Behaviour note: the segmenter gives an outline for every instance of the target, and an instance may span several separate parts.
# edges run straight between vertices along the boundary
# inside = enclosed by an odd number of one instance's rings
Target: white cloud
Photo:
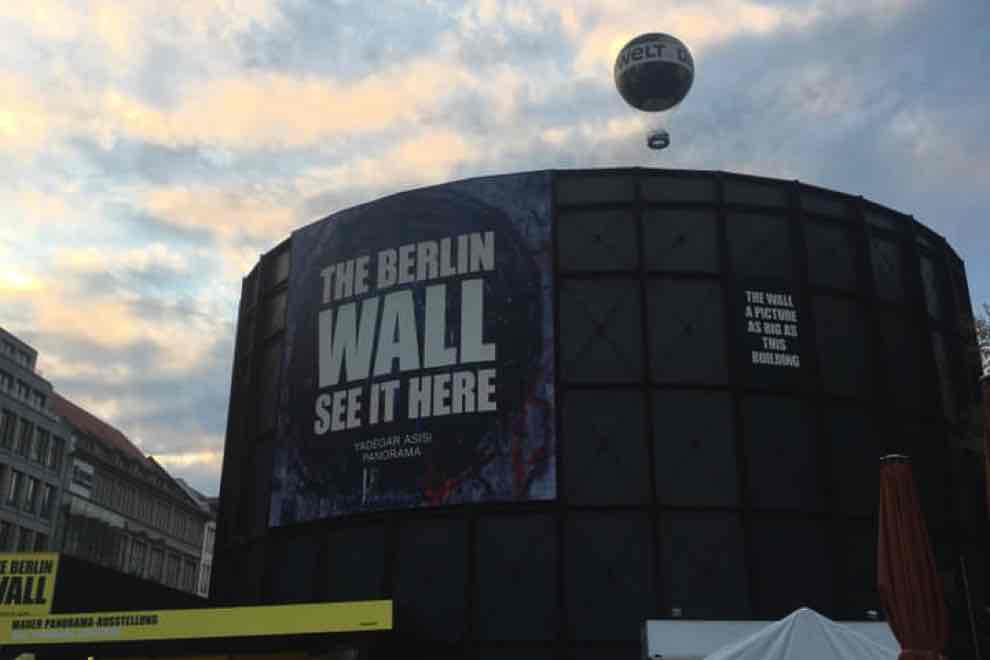
[[[30,153],[44,145],[50,137],[63,131],[70,123],[67,118],[49,110],[50,102],[47,102],[41,89],[36,88],[35,84],[25,76],[14,72],[0,70],[0,151],[15,153]]]
[[[53,343],[42,348],[43,360],[52,377],[70,379],[92,376],[94,382],[111,384],[142,375],[133,370],[134,352],[139,351],[146,368],[163,377],[193,372],[207,360],[216,345],[229,332],[230,312],[220,309],[209,290],[196,294],[178,294],[171,291],[156,291],[139,282],[121,280],[110,286],[91,287],[82,276],[108,272],[115,268],[145,269],[163,267],[181,270],[189,267],[184,257],[172,254],[162,245],[141,249],[98,252],[90,248],[76,249],[61,247],[51,263],[39,265],[35,274],[0,279],[0,293],[18,300],[26,316],[23,322],[33,335],[49,338]]]
[[[231,163],[236,151],[313,148],[334,149],[340,139],[364,135],[385,136],[405,126],[417,130],[435,128],[444,121],[439,114],[456,96],[474,95],[499,124],[505,125],[515,118],[521,96],[545,94],[546,84],[534,84],[529,71],[499,61],[481,69],[459,63],[458,49],[470,46],[469,37],[441,34],[430,50],[394,62],[391,66],[355,80],[286,72],[233,69],[184,79],[175,85],[171,102],[154,102],[142,96],[133,85],[122,81],[89,82],[83,71],[72,69],[53,84],[43,78],[0,72],[0,150],[29,157],[71,138],[88,138],[108,150],[124,139],[172,148],[198,147],[220,166]],[[509,13],[520,23],[536,21],[521,5]]]
[[[965,137],[955,132],[950,118],[923,107],[913,106],[896,112],[889,120],[881,133],[885,141],[915,164],[911,170],[916,186],[942,188],[946,181],[958,186],[963,181],[978,185],[985,181],[985,173],[990,171],[990,155],[983,151],[979,143],[966,142]]]
[[[31,41],[38,42],[87,55],[90,65],[98,61],[115,76],[132,75],[140,69],[153,45],[166,44],[174,46],[178,52],[208,51],[215,57],[236,51],[236,37],[252,29],[275,30],[283,26],[283,18],[275,0],[202,0],[164,5],[153,0],[130,0],[126,2],[111,0],[88,0],[84,3],[67,0],[33,0],[29,2],[8,2],[0,6],[0,20],[9,23],[12,29],[8,34],[26,33]]]
[[[152,270],[167,270],[182,273],[189,271],[189,262],[185,255],[172,249],[159,241],[144,247],[110,251],[93,247],[80,248],[64,247],[55,249],[55,263],[57,267],[70,271],[82,273],[91,273],[113,271],[125,271],[146,272]]]
[[[222,242],[234,242],[246,240],[267,242],[282,239],[294,225],[291,193],[277,182],[272,184],[221,187],[205,185],[159,186],[148,188],[138,193],[136,204],[151,215],[178,228],[204,231],[217,237]]]
[[[654,31],[673,34],[686,43],[696,58],[703,57],[706,49],[736,37],[748,35],[767,35],[779,30],[806,30],[819,21],[852,15],[887,20],[914,4],[915,0],[869,0],[865,2],[810,0],[803,3],[769,3],[756,0],[686,0],[664,3],[644,3],[637,0],[613,0],[605,4],[594,0],[539,0],[538,4],[557,13],[561,24],[577,50],[574,66],[575,74],[599,78],[610,74],[616,57],[623,45],[638,34]]]
[[[38,273],[33,272],[8,265],[0,268],[0,298],[23,296],[33,296],[44,290],[44,283]]]
[[[448,177],[456,166],[480,159],[484,153],[481,147],[468,138],[453,131],[440,129],[421,133],[395,145],[376,155],[351,159],[331,167],[314,167],[300,174],[296,181],[296,187],[303,195],[308,196],[351,188],[377,188],[386,187],[399,188],[428,183],[437,183]]]
[[[155,460],[167,468],[182,468],[192,466],[207,466],[219,469],[222,463],[222,459],[223,455],[222,450],[223,442],[220,438],[217,445],[222,449],[207,449],[184,452],[166,453],[159,452],[154,454]]]
[[[60,379],[66,381],[87,381],[114,386],[126,385],[132,381],[137,374],[131,365],[127,361],[122,359],[116,362],[96,361],[88,360],[83,356],[76,356],[63,352],[56,347],[39,353],[38,363],[40,369],[46,373],[54,374]]]

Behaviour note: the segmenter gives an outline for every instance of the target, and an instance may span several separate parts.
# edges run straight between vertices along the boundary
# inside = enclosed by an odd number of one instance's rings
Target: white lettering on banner
[[[370,256],[360,256],[321,269],[321,300],[326,307],[317,313],[317,354],[318,389],[325,390],[351,384],[347,388],[321,392],[315,397],[313,431],[317,435],[353,429],[363,425],[396,421],[398,393],[405,387],[407,409],[400,412],[413,419],[497,410],[495,368],[456,369],[465,365],[495,362],[497,345],[484,337],[486,283],[482,275],[495,269],[495,232],[487,231],[414,243],[379,251],[376,256],[376,279],[369,285]],[[418,318],[414,290],[410,284],[472,274],[480,275],[424,287],[422,316]],[[448,319],[449,295],[459,295],[459,319]],[[360,384],[356,383],[395,374],[409,374],[408,378]],[[422,369],[452,368],[449,372],[412,375]],[[399,285],[407,288],[385,291]]]
[[[494,231],[461,235],[453,238],[444,238],[439,241],[427,241],[379,251],[377,255],[377,276],[374,288],[381,291],[395,286],[494,270],[495,254]],[[329,266],[321,271],[323,282],[322,303],[327,304],[367,292],[368,255]]]
[[[347,303],[336,308],[320,311],[318,318],[319,363],[318,365],[320,389],[338,384],[345,363],[352,380],[367,378],[370,368],[371,355],[378,312],[379,299],[375,297],[361,301],[361,323],[358,331],[356,316],[356,303]],[[336,323],[334,323],[334,314],[336,310]]]
[[[397,360],[399,373],[428,368],[493,361],[496,355],[495,344],[483,341],[484,283],[479,279],[461,281],[460,346],[446,346],[446,284],[429,286],[426,293],[426,318],[422,340],[423,352],[422,361],[412,290],[403,290],[386,294],[381,305],[381,325],[375,346],[375,329],[379,307],[379,298],[375,297],[361,301],[360,324],[357,318],[357,302],[346,303],[320,312],[318,318],[319,363],[319,385],[320,389],[367,378],[371,370],[372,357],[374,353],[374,377],[392,373]]]
[[[461,316],[461,345],[460,364],[491,361],[495,360],[495,345],[482,341],[484,298],[484,285],[482,280],[478,279],[466,280],[462,283]]]
[[[413,377],[409,379],[408,418],[414,419],[470,412],[488,412],[496,410],[494,377],[495,369],[483,369],[476,373],[471,371],[460,371],[449,374],[439,374],[432,376]]]
[[[446,285],[433,285],[426,288],[424,349],[423,366],[427,368],[449,366],[457,363],[457,348],[447,346],[445,341],[446,319]]]
[[[416,432],[403,435],[395,435],[376,437],[365,440],[360,440],[354,443],[354,450],[360,454],[362,462],[367,463],[418,457],[422,455],[422,446],[432,444],[433,440],[433,434],[429,432]]]
[[[395,400],[395,394],[399,388],[401,382],[397,380],[384,381],[386,382],[375,383],[370,386],[370,392],[371,394],[369,412],[369,424],[374,424],[379,422],[379,414],[381,422],[386,423],[394,420]]]
[[[759,347],[751,350],[751,364],[765,366],[789,368],[800,368],[798,315],[791,294],[753,290],[745,290],[745,312],[747,336],[753,336],[759,340]]]
[[[419,355],[415,311],[412,291],[406,290],[386,294],[384,302],[374,372],[375,377],[391,373],[394,361],[399,360],[399,371],[402,372],[419,369],[421,363]],[[356,377],[348,377],[346,381],[354,381]]]

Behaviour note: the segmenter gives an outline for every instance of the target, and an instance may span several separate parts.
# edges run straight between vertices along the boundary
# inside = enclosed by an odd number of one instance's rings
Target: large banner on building
[[[47,614],[51,609],[59,562],[57,553],[1,553],[0,558],[0,626],[3,620],[16,617],[35,616]]]
[[[478,502],[550,499],[556,496],[554,405],[554,323],[549,174],[536,173],[460,182],[404,193],[351,209],[297,231],[291,238],[291,258],[270,517],[272,526],[362,511]]]
[[[47,644],[55,644],[193,639],[385,631],[393,628],[393,602],[389,600],[201,609],[45,614],[15,618],[0,618],[0,647],[9,644],[31,647]]]

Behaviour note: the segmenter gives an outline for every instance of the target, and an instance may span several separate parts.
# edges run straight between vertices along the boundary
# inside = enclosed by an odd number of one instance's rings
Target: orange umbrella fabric
[[[880,476],[879,529],[877,570],[879,595],[890,626],[902,648],[899,660],[942,660],[949,632],[948,615],[941,583],[936,567],[909,460],[906,456],[892,455],[881,459]]]

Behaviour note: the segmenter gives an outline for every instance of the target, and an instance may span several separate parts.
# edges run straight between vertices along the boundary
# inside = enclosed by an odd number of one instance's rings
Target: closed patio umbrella
[[[912,472],[910,461],[905,455],[892,455],[881,458],[880,475],[879,529],[877,567],[879,595],[890,626],[901,646],[900,660],[940,660],[948,637],[948,615],[942,587],[935,563]]]

